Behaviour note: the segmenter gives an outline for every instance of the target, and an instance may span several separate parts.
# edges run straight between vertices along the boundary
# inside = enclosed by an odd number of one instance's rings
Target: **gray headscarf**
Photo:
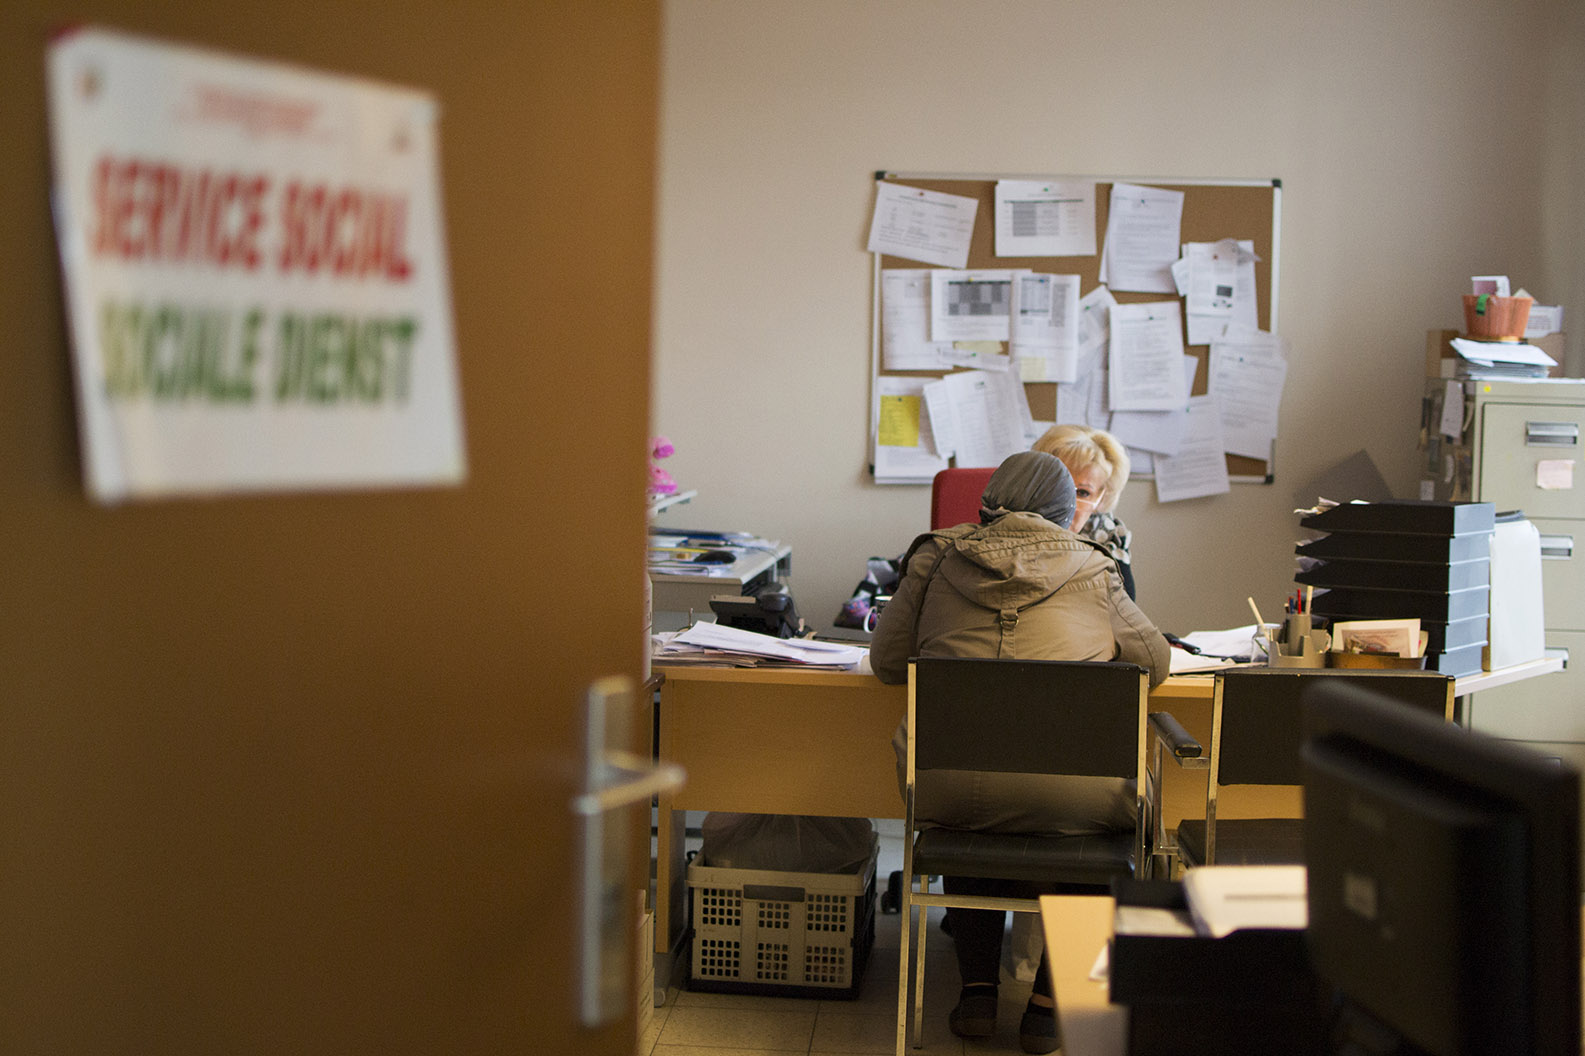
[[[1006,459],[991,476],[981,498],[980,522],[987,523],[1010,512],[1034,512],[1063,528],[1070,527],[1076,508],[1075,488],[1070,472],[1057,457],[1043,452],[1027,451],[1015,454]]]

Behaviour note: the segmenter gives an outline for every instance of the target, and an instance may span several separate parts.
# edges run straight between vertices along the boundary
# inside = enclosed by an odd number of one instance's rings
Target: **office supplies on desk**
[[[1285,619],[1281,624],[1274,625],[1259,623],[1253,630],[1255,634],[1254,653],[1264,657],[1269,666],[1317,668],[1325,666],[1325,655],[1330,643],[1329,632],[1313,627],[1309,611],[1310,597],[1296,590],[1294,596],[1284,600]],[[1251,610],[1260,618],[1252,596],[1249,600]]]

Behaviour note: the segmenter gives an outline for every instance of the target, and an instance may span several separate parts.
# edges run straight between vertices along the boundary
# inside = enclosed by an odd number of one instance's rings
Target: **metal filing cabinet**
[[[1541,533],[1542,579],[1547,647],[1581,659],[1561,673],[1471,695],[1464,702],[1465,723],[1475,728],[1560,756],[1585,769],[1585,558],[1578,557],[1575,544],[1585,539],[1585,467],[1582,463],[1582,430],[1585,426],[1585,379],[1506,380],[1429,379],[1423,416],[1422,445],[1426,458],[1421,497],[1492,502],[1498,511],[1522,510]],[[1449,386],[1459,386],[1451,398],[1463,400],[1463,412],[1456,440],[1441,434]]]

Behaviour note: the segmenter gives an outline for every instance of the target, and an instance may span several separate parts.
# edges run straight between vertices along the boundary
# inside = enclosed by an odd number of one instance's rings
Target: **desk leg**
[[[672,809],[672,796],[663,794],[658,797],[655,906],[656,940],[656,984],[659,989],[669,986],[685,920],[686,873],[685,868],[685,812]]]

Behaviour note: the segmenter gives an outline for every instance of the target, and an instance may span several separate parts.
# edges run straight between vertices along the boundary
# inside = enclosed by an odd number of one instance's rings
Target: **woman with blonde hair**
[[[1032,449],[1054,455],[1069,469],[1075,483],[1076,509],[1071,530],[1101,546],[1115,560],[1129,598],[1136,596],[1129,549],[1131,532],[1112,512],[1126,485],[1130,470],[1130,460],[1122,443],[1108,431],[1083,425],[1062,424],[1051,427],[1032,445]]]

